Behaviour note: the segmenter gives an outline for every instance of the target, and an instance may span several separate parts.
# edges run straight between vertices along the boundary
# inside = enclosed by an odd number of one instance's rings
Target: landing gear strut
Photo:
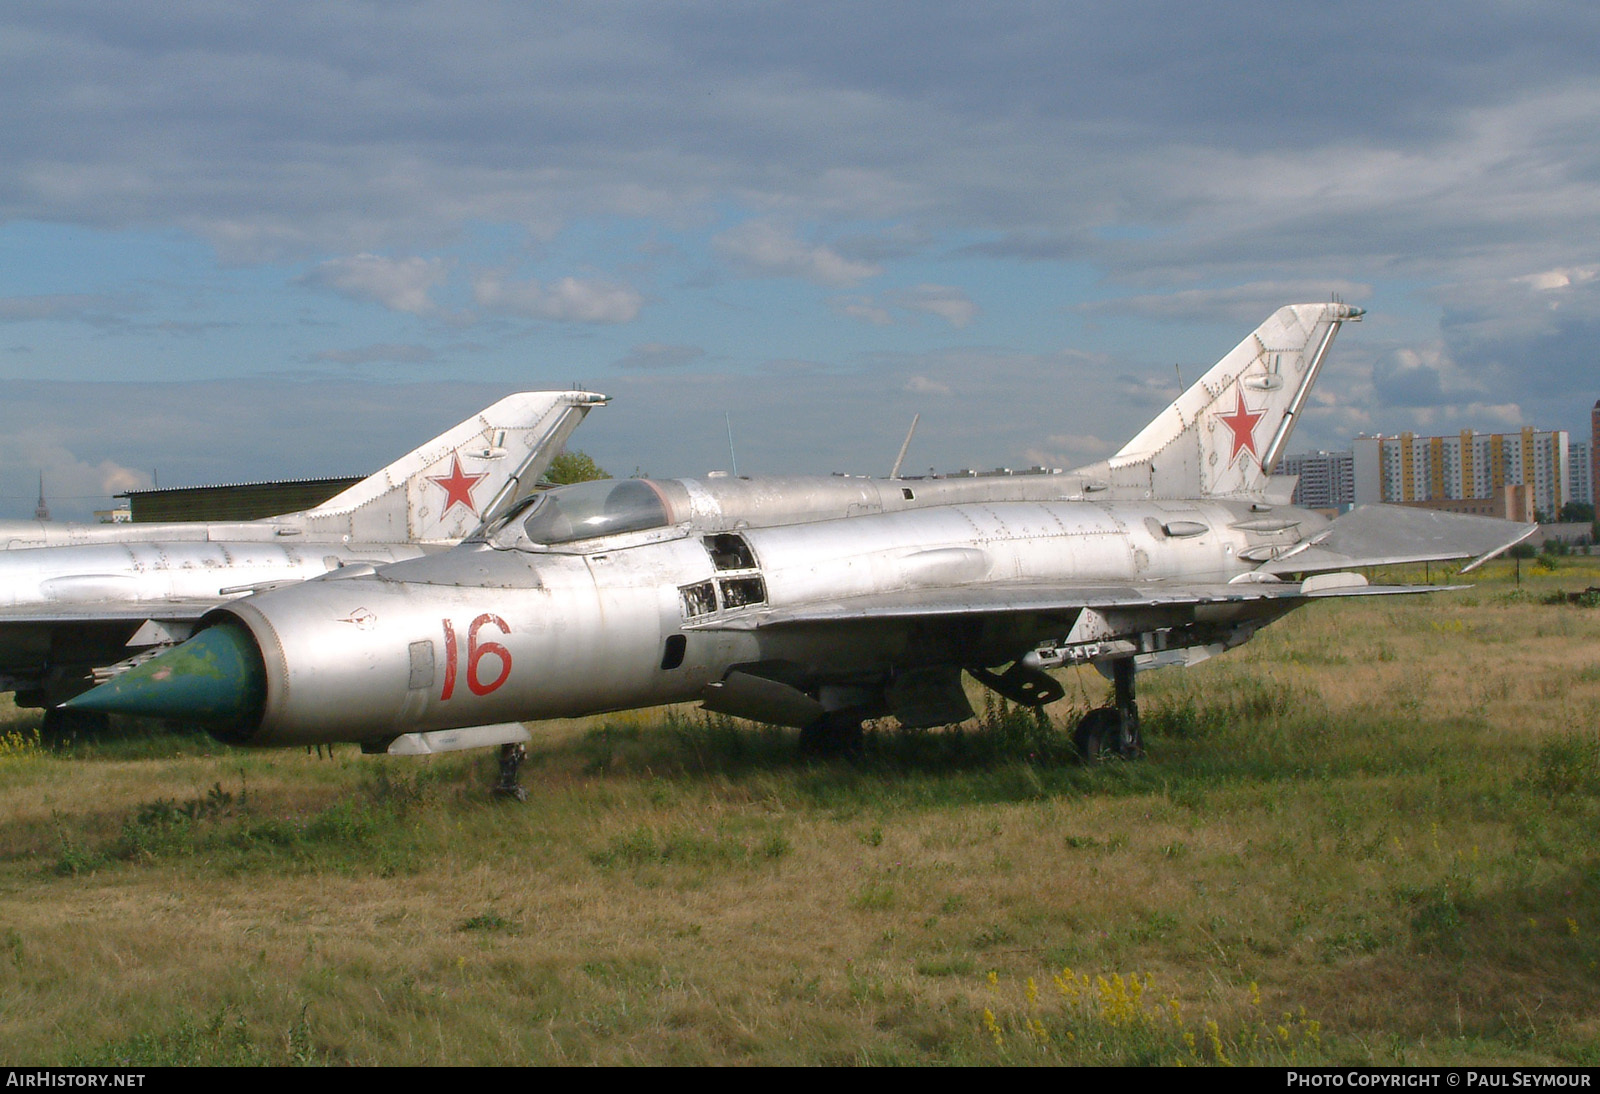
[[[500,769],[500,779],[493,792],[498,797],[508,798],[520,802],[525,802],[528,796],[527,791],[518,784],[518,770],[528,754],[523,743],[508,743],[501,746],[499,765]]]
[[[829,712],[800,730],[799,752],[804,759],[854,758],[861,753],[864,742],[862,718],[857,714],[842,710]]]
[[[1144,757],[1144,752],[1134,691],[1135,663],[1130,656],[1113,661],[1114,705],[1093,709],[1081,720],[1074,734],[1074,744],[1083,763],[1094,764],[1108,758],[1136,759]]]

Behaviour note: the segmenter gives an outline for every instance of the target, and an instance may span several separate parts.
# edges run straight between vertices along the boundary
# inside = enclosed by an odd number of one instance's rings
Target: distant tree
[[[613,478],[610,474],[598,466],[593,459],[581,450],[575,451],[563,451],[553,459],[545,475],[546,480],[557,485],[562,485],[595,480]]]
[[[1563,522],[1586,523],[1595,521],[1595,507],[1591,504],[1576,502],[1569,502],[1562,506],[1560,518]]]

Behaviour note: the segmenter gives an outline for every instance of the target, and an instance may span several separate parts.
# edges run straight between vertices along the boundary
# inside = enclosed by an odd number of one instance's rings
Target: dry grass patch
[[[492,756],[405,759],[227,752],[180,738],[165,753],[150,739],[85,741],[54,751],[27,742],[28,716],[13,717],[0,744],[0,1049],[8,1063],[276,1063],[1599,1062],[1600,932],[1600,609],[1540,603],[1546,593],[1600,583],[1598,569],[1570,559],[1518,587],[1499,569],[1468,593],[1315,605],[1270,628],[1249,646],[1191,670],[1140,679],[1151,759],[1087,770],[1061,761],[1065,709],[1049,724],[999,709],[960,734],[872,734],[861,766],[802,764],[791,736],[678,710],[543,727],[524,779],[533,799],[519,808],[489,801]],[[1063,708],[1103,702],[1105,681],[1075,672]]]

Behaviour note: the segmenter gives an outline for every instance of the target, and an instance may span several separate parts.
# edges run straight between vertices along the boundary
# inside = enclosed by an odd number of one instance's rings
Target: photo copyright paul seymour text
[[[1482,1072],[1464,1071],[1391,1073],[1354,1071],[1341,1073],[1331,1072],[1288,1072],[1286,1085],[1293,1087],[1423,1088],[1457,1087],[1474,1088],[1522,1088],[1557,1087],[1590,1088],[1591,1075],[1583,1072],[1567,1073],[1526,1071]]]

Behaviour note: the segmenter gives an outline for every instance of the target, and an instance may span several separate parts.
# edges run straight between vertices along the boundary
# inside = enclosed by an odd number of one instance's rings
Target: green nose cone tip
[[[202,631],[184,643],[62,704],[69,708],[141,716],[190,720],[212,724],[234,724],[250,719],[259,714],[265,694],[265,672],[254,641],[243,628],[227,623]]]

